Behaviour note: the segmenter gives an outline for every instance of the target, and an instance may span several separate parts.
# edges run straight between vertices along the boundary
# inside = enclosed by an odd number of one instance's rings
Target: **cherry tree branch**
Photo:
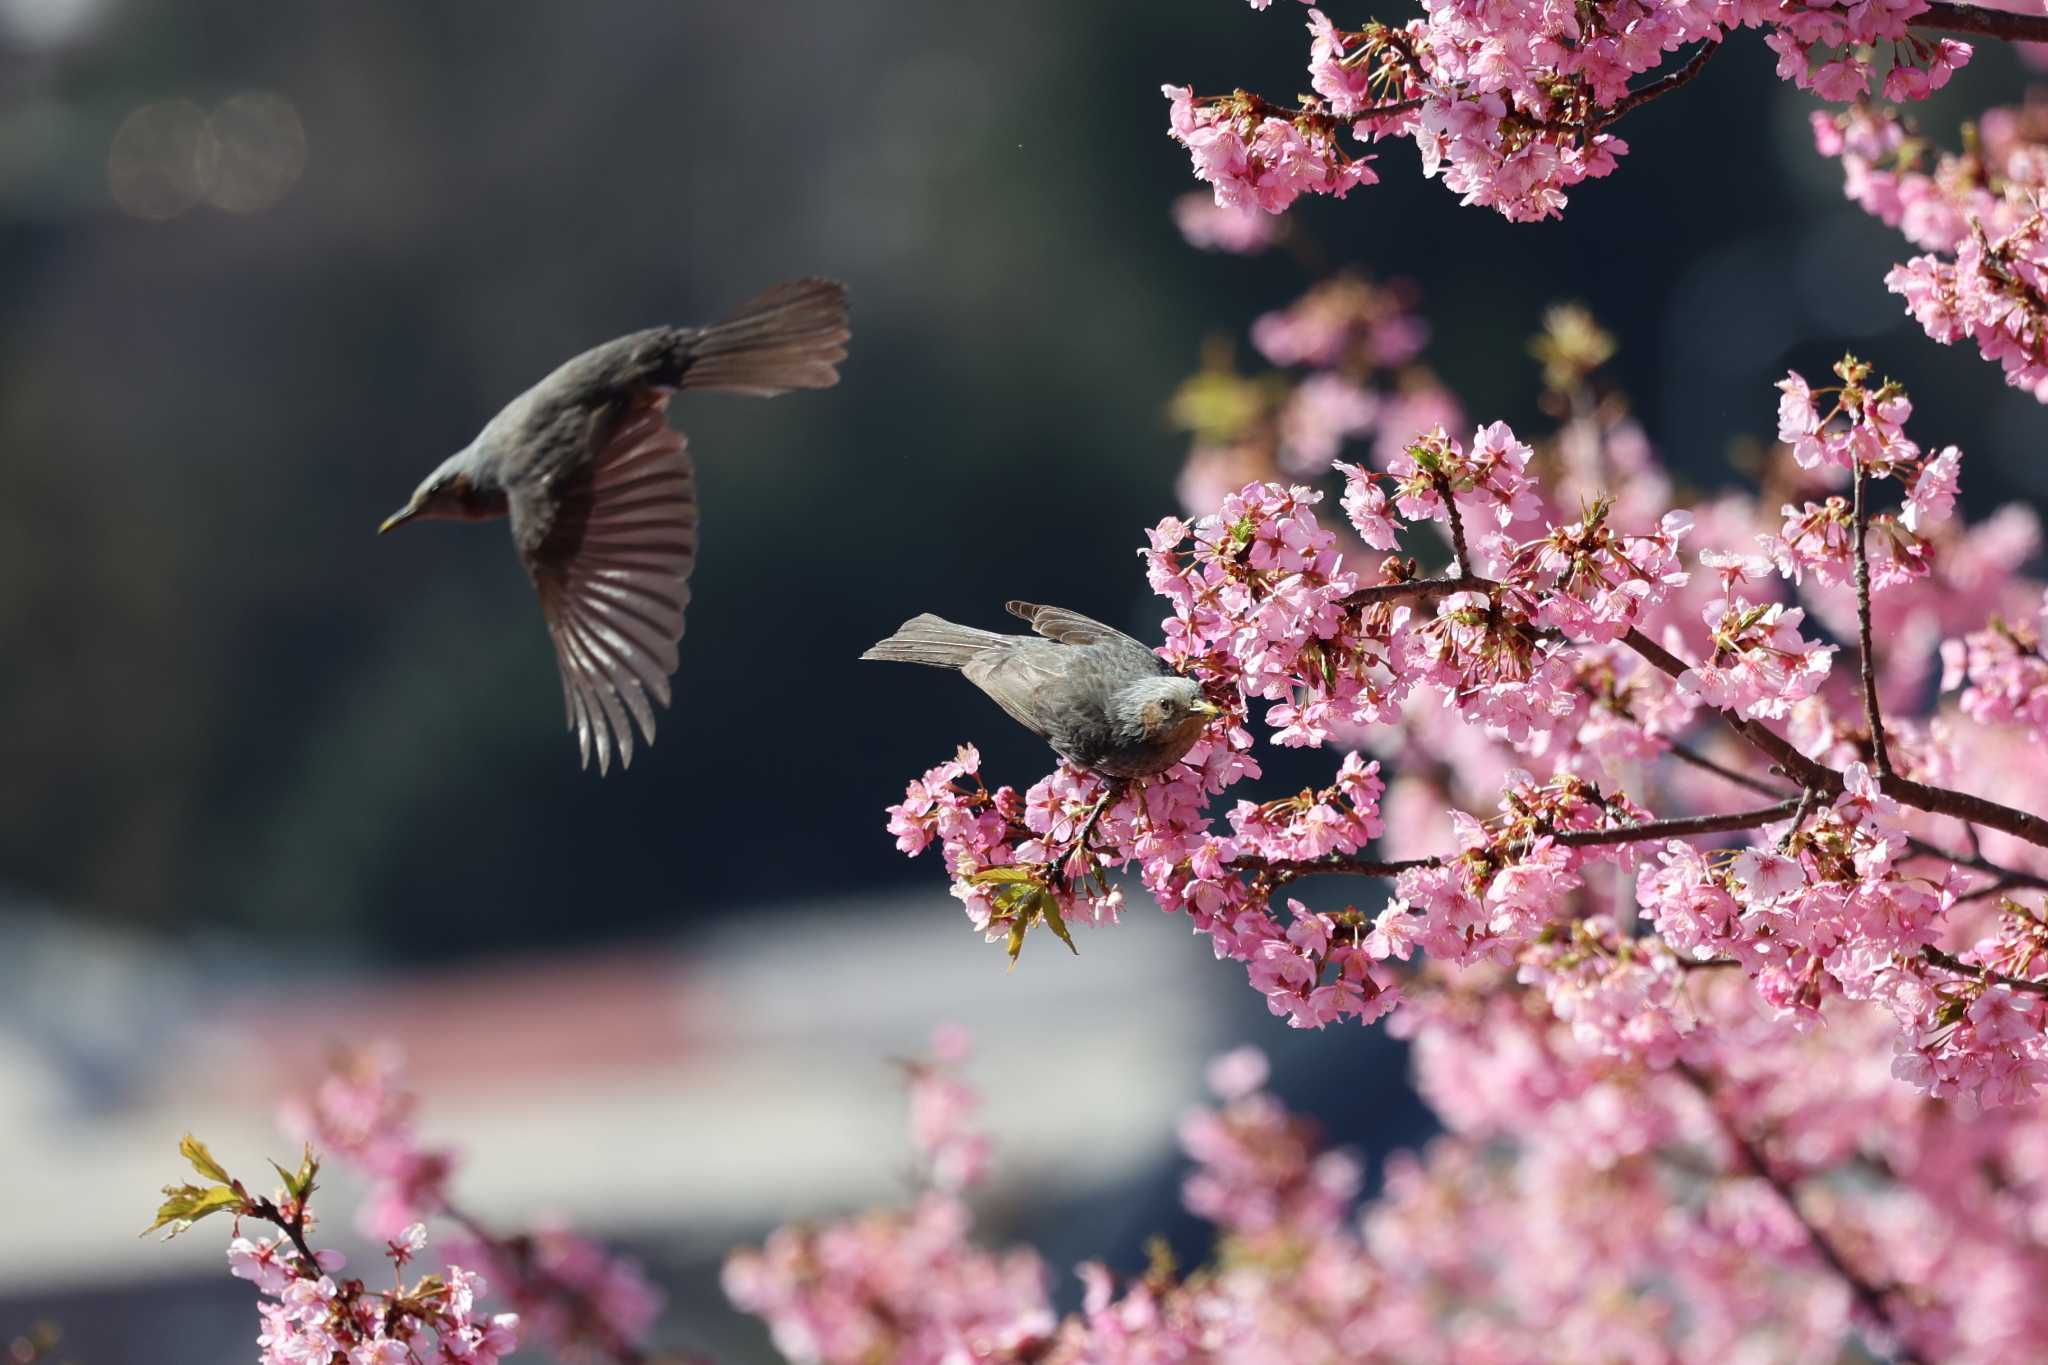
[[[475,1240],[516,1266],[523,1285],[562,1304],[574,1325],[571,1334],[594,1342],[614,1365],[662,1365],[682,1358],[647,1351],[620,1336],[607,1320],[601,1306],[584,1290],[536,1266],[530,1239],[522,1236],[508,1238],[493,1233],[481,1220],[444,1200],[439,1211]]]
[[[306,1236],[307,1217],[304,1201],[300,1201],[293,1216],[288,1217],[277,1203],[268,1198],[258,1198],[249,1203],[255,1217],[271,1223],[284,1232],[301,1259],[303,1265],[314,1277],[322,1273],[317,1254]]]
[[[1629,92],[1610,109],[1596,114],[1591,122],[1593,131],[1612,123],[1634,109],[1678,88],[1695,78],[1721,46],[1721,39],[1715,39],[1708,42],[1682,66],[1657,79]]]
[[[1907,22],[1912,27],[1938,31],[1967,33],[2013,41],[2048,41],[2048,15],[2006,12],[1951,0],[1932,0],[1925,11]]]
[[[1557,845],[1567,847],[1606,846],[1670,838],[1684,838],[1758,827],[1797,813],[1803,798],[1791,798],[1768,807],[1702,816],[1665,819],[1636,824],[1558,831],[1551,836]],[[1389,861],[1340,856],[1307,860],[1281,860],[1249,857],[1232,861],[1229,866],[1237,870],[1272,873],[1286,880],[1315,875],[1341,875],[1380,878],[1394,877],[1407,870],[1445,866],[1449,859],[1437,856]]]
[[[1871,742],[1873,762],[1881,780],[1893,774],[1884,732],[1875,679],[1872,641],[1869,564],[1866,544],[1869,519],[1866,496],[1867,470],[1861,458],[1855,461],[1853,491],[1854,546],[1854,577],[1859,645],[1859,668],[1864,709]]]
[[[1971,794],[1921,783],[1894,772],[1878,772],[1879,787],[1885,795],[1921,810],[1993,828],[2048,849],[2048,819]],[[1726,710],[1711,708],[1738,735],[1770,759],[1779,771],[1803,787],[1831,797],[1843,789],[1841,774],[1808,757],[1763,724]],[[1368,587],[1348,595],[1343,604],[1354,608],[1401,600],[1431,602],[1459,592],[1490,592],[1501,587],[1498,581],[1467,573]],[[1689,670],[1689,665],[1640,630],[1633,628],[1621,639],[1630,649],[1675,680]]]
[[[1671,756],[1732,783],[1765,796],[1784,797],[1784,791],[1776,785],[1723,764],[1688,746],[1673,742],[1668,745],[1667,751]]]
[[[1922,957],[1930,963],[1952,972],[1973,977],[1989,984],[2048,997],[2048,981],[2012,976],[1981,965],[1970,963],[1931,945],[1924,945],[1921,951]]]
[[[1970,794],[1917,782],[1895,773],[1878,773],[1879,789],[1887,796],[1921,810],[1995,828],[2033,844],[2048,848],[2048,819]],[[1782,771],[1805,785],[1830,796],[1842,791],[1841,775],[1798,752],[1791,744],[1760,723],[1724,710],[1717,713],[1738,734],[1773,760]],[[1622,640],[1632,649],[1674,679],[1687,670],[1685,663],[1639,630],[1632,629]]]
[[[1418,579],[1397,583],[1378,585],[1359,589],[1343,599],[1343,605],[1354,609],[1405,600],[1413,600],[1431,603],[1461,592],[1487,592],[1498,586],[1493,580],[1462,573],[1446,577]]]
[[[1436,480],[1439,493],[1443,500],[1447,511],[1451,538],[1455,557],[1455,577],[1463,579],[1471,576],[1472,568],[1462,516],[1449,480],[1440,473]]]
[[[1876,1284],[1853,1268],[1831,1237],[1800,1208],[1796,1185],[1775,1169],[1760,1148],[1722,1107],[1714,1086],[1702,1072],[1688,1062],[1678,1061],[1673,1069],[1696,1091],[1743,1164],[1769,1185],[1804,1231],[1818,1258],[1847,1288],[1855,1302],[1893,1341],[1901,1343],[1891,1355],[1895,1365],[1920,1365],[1921,1358],[1904,1343],[1889,1303],[1896,1287]]]

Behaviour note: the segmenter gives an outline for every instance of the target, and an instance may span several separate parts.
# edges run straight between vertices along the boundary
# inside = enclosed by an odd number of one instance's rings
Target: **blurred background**
[[[331,1043],[399,1039],[427,1096],[425,1129],[465,1150],[471,1204],[508,1222],[552,1213],[632,1247],[672,1293],[665,1341],[762,1359],[763,1336],[723,1307],[714,1273],[724,1249],[781,1221],[898,1197],[906,1161],[895,1071],[942,1018],[974,1029],[1003,1171],[988,1199],[988,1236],[1032,1238],[1059,1272],[1085,1254],[1136,1266],[1153,1231],[1202,1249],[1177,1207],[1174,1127],[1211,1052],[1250,1038],[1274,1055],[1277,1088],[1373,1158],[1428,1133],[1384,1031],[1290,1035],[1201,941],[1139,899],[1073,959],[1033,941],[1016,973],[968,931],[934,864],[902,860],[881,827],[905,780],[973,738],[993,779],[1028,784],[1047,755],[970,688],[923,671],[857,664],[859,650],[919,609],[996,627],[1008,596],[1066,604],[1151,635],[1159,615],[1133,553],[1164,514],[1185,444],[1162,410],[1211,337],[1232,339],[1307,282],[1297,256],[1205,256],[1180,242],[1168,206],[1193,183],[1165,128],[1162,81],[1287,96],[1306,83],[1298,9],[1143,5],[616,1],[564,6],[0,0],[0,1156],[0,1339],[48,1317],[80,1365],[253,1359],[255,1318],[208,1231],[166,1247],[136,1238],[190,1128],[239,1170],[288,1149],[271,1116]],[[1698,485],[1731,478],[1730,443],[1771,436],[1777,376],[1856,350],[1912,385],[1916,436],[1971,453],[1970,503],[2041,498],[2048,417],[1973,355],[1929,343],[1880,284],[1904,243],[1841,198],[1839,169],[1812,153],[1802,97],[1747,33],[1688,90],[1629,117],[1621,172],[1577,189],[1566,222],[1516,228],[1419,179],[1410,145],[1383,150],[1380,186],[1297,209],[1302,240],[1326,261],[1415,281],[1434,335],[1426,357],[1478,417],[1539,425],[1526,343],[1550,301],[1581,299],[1623,342],[1615,369],[1656,443]],[[374,526],[502,403],[571,352],[635,326],[708,320],[772,281],[812,272],[850,283],[856,333],[841,387],[766,404],[708,396],[682,403],[709,515],[675,696],[656,747],[605,781],[577,770],[546,633],[502,526],[442,526],[377,541]],[[1937,133],[2026,83],[2010,52],[1988,49],[1924,115]]]

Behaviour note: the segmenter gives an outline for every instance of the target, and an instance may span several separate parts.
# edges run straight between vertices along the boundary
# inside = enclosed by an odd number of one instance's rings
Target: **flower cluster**
[[[1968,725],[2037,724],[2044,666],[2033,634],[1981,616],[2031,589],[2013,574],[2032,538],[1977,552],[1957,527],[1958,450],[1926,450],[1908,435],[1908,395],[1850,356],[1825,388],[1792,373],[1778,387],[1779,458],[1767,484],[1798,498],[1774,518],[1756,501],[1729,496],[1691,512],[1656,509],[1668,488],[1638,431],[1585,394],[1610,347],[1586,319],[1557,316],[1538,353],[1576,416],[1554,437],[1531,442],[1492,422],[1463,442],[1432,426],[1372,465],[1337,463],[1349,540],[1317,517],[1323,494],[1307,484],[1252,483],[1225,494],[1209,516],[1162,521],[1142,554],[1167,611],[1161,656],[1228,709],[1180,768],[1130,789],[1064,765],[1024,794],[982,786],[972,749],[913,783],[889,823],[907,852],[938,842],[973,925],[1017,951],[1026,927],[1111,922],[1124,904],[1113,873],[1131,866],[1160,909],[1185,916],[1292,1027],[1399,1017],[1419,971],[1513,972],[1590,1053],[1670,1063],[1702,1028],[1683,987],[1703,964],[1739,968],[1769,1016],[1799,1028],[1841,999],[1885,1009],[1895,1021],[1898,1075],[1932,1093],[1982,1105],[2025,1103],[2048,1045],[2048,979],[1970,955],[2002,922],[1978,904],[1986,886],[2048,887],[2048,847],[2023,809],[1995,808],[2001,846],[1966,871],[1955,814],[1975,799],[1953,790]],[[1945,631],[1950,687],[1968,682],[1961,717],[1893,716],[1878,747],[1875,668],[1861,695],[1839,686],[1843,633],[1869,627],[1869,584],[1890,637],[1929,656]],[[1253,727],[1275,746],[1348,748],[1330,785],[1264,800],[1224,792],[1258,778]],[[1275,355],[1315,362],[1370,343],[1358,309],[1301,309],[1264,329]],[[1315,904],[1295,883],[1346,876],[1392,880],[1381,905]],[[1753,805],[1730,811],[1729,792],[1745,786]],[[1446,568],[1423,572],[1431,541]]]
[[[426,1229],[418,1222],[396,1232],[384,1248],[395,1275],[392,1289],[372,1291],[363,1280],[339,1275],[346,1262],[338,1252],[314,1249],[307,1238],[317,1224],[310,1203],[320,1166],[309,1148],[297,1170],[276,1167],[284,1185],[269,1196],[256,1195],[227,1172],[200,1141],[189,1136],[180,1145],[180,1153],[209,1185],[168,1186],[155,1224],[171,1236],[216,1213],[229,1213],[236,1226],[226,1254],[231,1275],[251,1282],[260,1294],[258,1344],[264,1365],[494,1365],[520,1343],[521,1320],[517,1313],[487,1311],[485,1277],[456,1264],[407,1284],[403,1271],[426,1248]],[[245,1221],[275,1226],[278,1235],[245,1236]]]
[[[456,1162],[454,1152],[424,1144],[414,1121],[415,1097],[403,1087],[401,1059],[393,1048],[383,1047],[348,1055],[328,1072],[309,1094],[289,1100],[281,1107],[281,1126],[295,1138],[351,1163],[371,1179],[369,1194],[357,1215],[361,1232],[370,1237],[389,1240],[405,1228],[442,1211]]]
[[[1310,98],[1291,111],[1245,93],[1197,99],[1187,87],[1168,86],[1171,135],[1189,151],[1198,178],[1212,185],[1218,205],[1282,212],[1302,193],[1343,194],[1375,177],[1337,142],[1342,129],[1364,143],[1400,135],[1415,140],[1426,176],[1440,179],[1465,202],[1491,207],[1513,221],[1533,221],[1560,215],[1573,185],[1612,173],[1628,145],[1607,129],[1632,108],[1691,79],[1734,28],[1763,27],[1781,77],[1830,101],[1855,101],[1869,92],[1880,71],[1887,98],[1917,101],[1940,89],[1973,54],[1969,44],[1912,32],[1927,0],[1825,1],[1789,7],[1761,0],[1598,0],[1572,8],[1525,0],[1478,5],[1430,0],[1422,17],[1397,27],[1377,21],[1346,31],[1319,9],[1308,9]],[[1664,66],[1669,54],[1696,43],[1692,57],[1652,82],[1631,83]]]
[[[2048,1269],[2048,1254],[2005,1231],[2048,1193],[2035,1153],[2044,1132],[2039,1112],[2009,1111],[1968,1125],[1855,1062],[1884,1032],[1877,1011],[1835,1003],[1826,1028],[1803,1034],[1769,1030],[1734,990],[1690,990],[1690,1012],[1736,1042],[1702,1048],[1698,1031],[1670,1044],[1678,1059],[1660,1068],[1588,1048],[1515,989],[1433,990],[1415,1008],[1417,1081],[1452,1129],[1420,1152],[1391,1157],[1379,1195],[1357,1207],[1364,1169],[1265,1089],[1265,1059],[1243,1048],[1209,1067],[1218,1102],[1184,1120],[1185,1205],[1216,1230],[1214,1261],[1183,1274],[1156,1244],[1147,1270],[1125,1278],[1098,1261],[1080,1264],[1081,1308],[1059,1321],[1047,1309],[1044,1265],[1031,1250],[977,1247],[966,1209],[931,1195],[908,1210],[784,1228],[727,1264],[728,1295],[766,1320],[780,1350],[804,1365],[867,1361],[1124,1362],[1194,1360],[1572,1360],[1613,1356],[1678,1362],[1895,1356],[1983,1364],[2026,1356],[2048,1325],[2048,1310],[2026,1288]]]
[[[458,1165],[452,1151],[423,1144],[413,1118],[417,1099],[405,1086],[396,1050],[385,1047],[341,1058],[309,1095],[288,1101],[281,1112],[284,1126],[309,1143],[363,1170],[373,1183],[357,1220],[365,1234],[387,1240],[411,1235],[400,1231],[438,1214],[452,1218],[458,1229],[449,1244],[462,1261],[499,1286],[526,1323],[526,1331],[566,1355],[625,1360],[645,1342],[659,1316],[664,1299],[635,1263],[560,1225],[546,1225],[514,1234],[487,1232],[473,1219],[451,1213],[449,1187]],[[388,1365],[383,1357],[366,1357],[354,1365]]]
[[[795,1224],[777,1229],[760,1249],[735,1251],[724,1266],[723,1289],[735,1305],[766,1320],[777,1350],[799,1363],[1031,1359],[1055,1326],[1042,1262],[1028,1249],[991,1255],[970,1244],[971,1214],[959,1196],[980,1179],[987,1141],[967,1128],[963,1119],[979,1105],[978,1093],[958,1075],[966,1054],[966,1038],[955,1030],[940,1030],[932,1058],[909,1062],[911,1138],[932,1181],[907,1209],[879,1210],[819,1226]],[[955,1167],[935,1157],[970,1140],[979,1148],[971,1170]]]
[[[2043,227],[2048,193],[2048,109],[2032,100],[2024,107],[1991,109],[1982,115],[1966,153],[1935,153],[1896,113],[1859,106],[1838,115],[1815,114],[1814,131],[1818,150],[1843,162],[1846,194],[1925,252],[1891,269],[1885,282],[1932,338],[1946,344],[1968,339],[2004,370],[2006,382],[2048,402],[2048,227]]]
[[[2016,725],[2030,729],[2036,743],[2048,743],[2048,651],[2044,651],[2044,626],[2048,626],[2048,595],[2044,597],[2034,621],[2007,622],[1994,615],[1985,628],[1942,643],[1944,692],[1962,686],[1959,702],[1964,714],[1981,725]]]
[[[1463,424],[1456,403],[1419,361],[1429,330],[1416,314],[1414,289],[1400,282],[1377,283],[1347,272],[1318,282],[1288,306],[1260,315],[1249,330],[1252,348],[1276,370],[1249,375],[1238,374],[1226,352],[1213,351],[1201,372],[1186,382],[1169,407],[1173,420],[1193,433],[1198,445],[1182,476],[1182,503],[1191,512],[1207,512],[1230,493],[1251,482],[1283,482],[1317,478],[1357,444],[1371,439],[1376,464],[1383,469],[1429,429]]]
[[[1176,199],[1172,211],[1174,222],[1187,242],[1198,249],[1244,255],[1257,254],[1272,245],[1277,238],[1281,220],[1253,206],[1224,206],[1217,203],[1211,194],[1192,192]]]
[[[1303,193],[1344,197],[1352,188],[1377,182],[1366,159],[1351,157],[1339,145],[1328,122],[1275,109],[1254,97],[1236,96],[1198,102],[1188,87],[1162,87],[1170,102],[1170,129],[1173,137],[1189,150],[1197,178],[1213,186],[1216,205],[1225,209],[1258,209],[1270,214],[1283,212]]]

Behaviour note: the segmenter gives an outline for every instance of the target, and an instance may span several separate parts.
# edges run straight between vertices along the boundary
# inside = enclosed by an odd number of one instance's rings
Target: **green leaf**
[[[968,882],[987,890],[997,917],[1010,923],[1006,948],[1013,968],[1020,954],[1026,932],[1032,923],[1043,922],[1078,956],[1078,951],[1063,917],[1058,897],[1043,880],[1044,869],[1022,865],[1007,865],[985,869],[968,875]]]
[[[270,1162],[282,1179],[287,1193],[295,1202],[303,1203],[313,1190],[319,1164],[308,1142],[304,1149],[301,1163],[296,1172],[290,1171],[274,1161]]]
[[[189,1228],[195,1222],[214,1213],[230,1209],[241,1212],[245,1202],[242,1196],[229,1186],[222,1184],[205,1187],[192,1185],[166,1186],[163,1191],[166,1197],[159,1209],[155,1221],[139,1235],[144,1235],[167,1226],[166,1240]]]
[[[1056,896],[1046,892],[1043,899],[1042,915],[1045,922],[1074,955],[1078,956],[1078,950],[1061,914]]]
[[[227,1185],[233,1184],[232,1178],[211,1154],[207,1147],[194,1136],[188,1133],[181,1139],[178,1150],[202,1177]]]

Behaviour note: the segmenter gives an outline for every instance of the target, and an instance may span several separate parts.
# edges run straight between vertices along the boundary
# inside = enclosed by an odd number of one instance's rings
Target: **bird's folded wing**
[[[1049,737],[1061,718],[1062,708],[1071,702],[1068,674],[1071,661],[1058,646],[1015,636],[1013,646],[987,650],[963,668],[963,674],[1000,705],[1015,721],[1042,737]]]
[[[558,657],[570,727],[575,730],[586,767],[594,749],[601,771],[607,771],[613,749],[626,766],[634,753],[633,721],[649,744],[655,737],[654,703],[667,707],[697,548],[698,511],[693,468],[683,437],[666,424],[667,390],[649,390],[617,419],[592,460],[547,486],[514,492],[511,509],[515,539],[535,584]]]

